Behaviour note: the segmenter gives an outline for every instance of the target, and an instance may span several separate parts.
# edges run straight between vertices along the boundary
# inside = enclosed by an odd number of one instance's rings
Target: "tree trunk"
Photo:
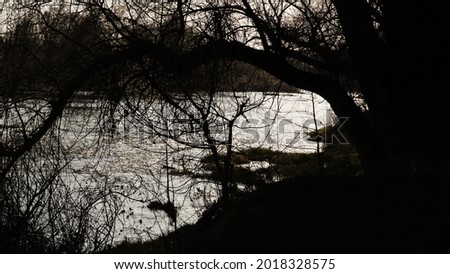
[[[448,125],[450,114],[448,110],[449,97],[448,92],[450,86],[448,82],[449,55],[443,39],[449,31],[445,27],[445,16],[436,5],[418,5],[405,1],[387,1],[383,10],[384,18],[382,24],[385,40],[379,37],[374,28],[366,1],[356,0],[350,4],[342,0],[334,0],[349,46],[351,56],[358,70],[360,83],[371,114],[371,125],[376,137],[377,148],[382,150],[376,155],[370,155],[370,144],[363,140],[358,144],[358,137],[355,143],[362,157],[366,152],[373,161],[379,162],[378,155],[382,159],[380,164],[383,168],[379,170],[379,174],[402,176],[419,175],[447,180],[450,176],[450,163],[448,159],[449,145],[443,140],[442,129]],[[358,127],[356,121],[352,126]],[[377,168],[375,163],[372,168]]]

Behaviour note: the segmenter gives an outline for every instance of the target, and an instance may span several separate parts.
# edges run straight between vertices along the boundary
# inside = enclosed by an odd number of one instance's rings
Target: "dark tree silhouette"
[[[241,2],[208,3],[198,4],[182,1],[144,5],[137,3],[123,3],[122,8],[110,7],[102,1],[89,1],[76,11],[60,9],[56,11],[69,16],[55,16],[53,11],[43,12],[37,4],[28,5],[29,13],[21,10],[21,18],[10,33],[1,38],[2,75],[0,79],[2,105],[1,116],[16,112],[17,132],[13,137],[0,136],[0,197],[8,195],[6,190],[11,184],[11,174],[17,171],[19,163],[50,133],[68,105],[81,89],[95,90],[94,96],[108,98],[112,105],[110,117],[122,95],[124,86],[133,94],[134,89],[154,85],[150,80],[156,75],[174,79],[181,79],[196,69],[222,59],[238,60],[263,70],[294,87],[312,91],[327,100],[337,115],[349,118],[345,125],[367,175],[381,178],[419,176],[441,182],[448,182],[450,175],[449,145],[443,136],[450,119],[449,53],[446,42],[450,29],[446,28],[447,14],[442,0],[427,5],[404,0],[393,1],[381,0],[307,0],[289,1],[277,0],[255,1],[242,0]],[[39,99],[45,102],[45,107],[37,109],[24,104],[31,116],[26,120],[19,109],[22,101]],[[105,86],[115,87],[108,95],[101,92]],[[131,83],[138,83],[137,87],[126,86]]]

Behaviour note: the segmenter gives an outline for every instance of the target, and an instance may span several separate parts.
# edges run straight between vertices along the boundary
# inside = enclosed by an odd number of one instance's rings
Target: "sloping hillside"
[[[450,253],[450,197],[449,192],[429,186],[425,187],[418,183],[395,180],[388,182],[370,182],[358,177],[333,177],[301,177],[270,185],[242,197],[235,201],[231,208],[223,212],[219,211],[212,220],[205,220],[193,226],[182,228],[177,235],[172,234],[154,242],[135,244],[124,244],[109,251],[124,253],[141,253],[145,252],[164,253],[341,253]]]

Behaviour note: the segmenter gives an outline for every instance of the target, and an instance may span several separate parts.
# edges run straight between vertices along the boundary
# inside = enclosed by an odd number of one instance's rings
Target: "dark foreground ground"
[[[195,225],[182,228],[177,232],[153,242],[137,243],[125,243],[108,251],[114,253],[450,253],[450,191],[426,182],[419,183],[406,179],[399,180],[391,178],[382,182],[370,182],[358,177],[301,177],[278,183],[272,184],[240,198],[234,202],[231,208]]]

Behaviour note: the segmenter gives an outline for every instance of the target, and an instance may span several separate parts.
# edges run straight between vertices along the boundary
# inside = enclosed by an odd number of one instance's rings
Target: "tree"
[[[249,2],[245,0],[240,4],[210,5],[193,9],[186,3],[188,11],[184,15],[187,19],[189,12],[211,14],[214,20],[200,23],[202,44],[170,59],[178,64],[188,64],[178,68],[188,70],[190,66],[219,58],[234,58],[261,68],[294,86],[315,92],[327,100],[337,115],[350,118],[347,125],[351,138],[357,149],[366,173],[370,175],[394,176],[433,175],[437,178],[448,178],[448,145],[438,141],[442,127],[447,124],[449,115],[446,105],[450,102],[446,90],[450,87],[446,75],[449,59],[443,39],[449,32],[443,27],[446,15],[434,5],[423,6],[402,1],[397,2],[353,0],[350,5],[348,1],[301,1],[293,2],[275,1]],[[364,112],[352,98],[356,95],[363,98],[369,110]],[[415,136],[405,137],[413,131]]]
[[[444,174],[448,178],[446,154],[449,150],[448,145],[438,142],[442,126],[447,124],[449,115],[446,106],[450,100],[446,91],[450,85],[445,74],[447,66],[439,66],[440,61],[448,65],[449,58],[444,46],[443,37],[449,32],[444,27],[445,14],[434,5],[425,7],[402,1],[391,2],[354,0],[350,5],[348,1],[299,1],[290,5],[279,1],[268,1],[260,4],[243,1],[243,6],[223,6],[223,10],[244,14],[251,22],[260,46],[254,47],[241,41],[226,39],[209,43],[218,50],[210,55],[221,53],[250,63],[264,69],[292,85],[318,93],[328,101],[337,115],[350,118],[347,124],[351,138],[357,149],[367,175],[421,175]],[[350,97],[356,93],[363,97],[369,111],[364,113]],[[294,19],[289,15],[287,6],[295,9]],[[412,131],[414,136],[406,137]],[[424,106],[427,114],[423,114]]]
[[[446,173],[446,155],[449,151],[447,145],[428,140],[439,140],[440,128],[447,123],[449,117],[445,106],[448,102],[448,96],[442,91],[447,89],[448,83],[441,67],[434,64],[438,60],[448,63],[448,54],[444,51],[442,37],[449,31],[442,28],[445,15],[434,7],[426,7],[426,12],[422,11],[422,6],[404,2],[388,3],[384,1],[354,1],[350,4],[346,1],[323,1],[321,5],[313,7],[309,1],[301,1],[296,6],[305,17],[296,20],[299,25],[309,25],[308,38],[303,40],[298,28],[282,27],[281,12],[273,18],[278,18],[279,22],[275,22],[244,1],[246,14],[255,22],[256,29],[260,32],[261,43],[266,45],[263,50],[256,50],[240,45],[235,47],[254,53],[255,57],[245,57],[252,63],[263,63],[256,56],[263,60],[273,59],[270,64],[259,64],[292,85],[314,91],[329,101],[332,107],[338,115],[350,118],[347,125],[353,141],[357,148],[366,173],[409,175],[420,173],[428,175]],[[370,112],[363,113],[347,95],[356,92],[363,96]],[[293,66],[294,61],[311,65],[314,69],[306,69]],[[427,106],[427,114],[433,119],[423,118],[423,105]],[[415,132],[415,137],[406,138],[405,133]],[[290,50],[288,46],[281,45],[297,45],[297,50]],[[284,64],[283,59],[293,59],[291,64]],[[308,60],[311,56],[308,51],[316,52],[312,60]],[[425,90],[432,96],[423,95]],[[416,19],[420,13],[423,20]]]

